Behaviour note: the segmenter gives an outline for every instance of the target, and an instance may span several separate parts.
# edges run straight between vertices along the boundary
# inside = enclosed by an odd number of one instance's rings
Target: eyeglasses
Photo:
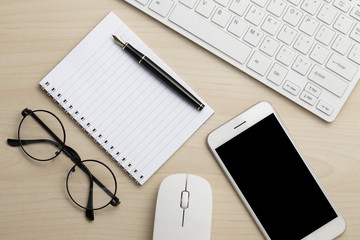
[[[52,113],[46,110],[31,110],[26,108],[21,113],[23,117],[18,128],[18,139],[7,139],[8,144],[13,147],[20,147],[27,156],[37,161],[44,162],[52,160],[56,158],[62,152],[73,161],[74,165],[69,171],[66,178],[66,186],[67,192],[71,200],[78,206],[85,209],[85,214],[88,219],[94,221],[94,210],[99,210],[109,205],[116,206],[120,205],[120,200],[116,197],[117,187],[117,183],[115,175],[109,167],[103,163],[97,160],[82,160],[76,151],[65,144],[66,136],[64,126],[58,117]]]

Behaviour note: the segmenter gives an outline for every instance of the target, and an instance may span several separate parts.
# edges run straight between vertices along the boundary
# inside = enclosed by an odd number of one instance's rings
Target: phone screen
[[[336,213],[320,188],[301,157],[276,118],[274,114],[272,114],[215,149],[252,209],[271,239],[301,239],[337,217]]]

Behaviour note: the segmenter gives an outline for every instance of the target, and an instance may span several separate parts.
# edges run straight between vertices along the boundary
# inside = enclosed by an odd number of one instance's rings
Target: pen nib
[[[124,47],[126,43],[124,40],[119,37],[115,35],[112,35],[114,39],[115,42],[122,47]]]

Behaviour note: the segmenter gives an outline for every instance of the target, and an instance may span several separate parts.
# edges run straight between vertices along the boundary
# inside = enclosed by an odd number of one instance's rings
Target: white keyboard
[[[360,0],[351,1],[345,0],[125,0],[129,3],[213,53],[263,83],[320,117],[329,122],[333,121],[358,81],[360,77]]]

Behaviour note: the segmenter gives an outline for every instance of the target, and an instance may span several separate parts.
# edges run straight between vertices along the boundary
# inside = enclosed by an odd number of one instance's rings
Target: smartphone
[[[210,149],[216,159],[266,239],[277,240],[288,239],[292,240],[301,239],[311,240],[334,239],[345,231],[346,225],[344,220],[327,194],[282,122],[272,106],[267,102],[260,102],[213,131],[208,135],[207,142]]]

